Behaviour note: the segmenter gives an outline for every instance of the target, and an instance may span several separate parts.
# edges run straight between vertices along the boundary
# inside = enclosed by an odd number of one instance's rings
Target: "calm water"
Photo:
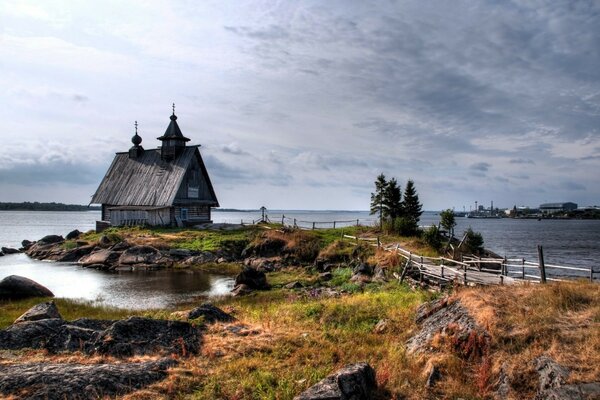
[[[178,303],[190,301],[200,296],[227,295],[234,285],[231,277],[189,270],[135,271],[107,272],[85,269],[75,264],[48,262],[33,260],[22,254],[0,257],[0,279],[9,275],[16,274],[30,278],[46,286],[58,297],[72,298],[90,300],[99,304],[136,309],[160,308],[172,306]],[[36,240],[48,234],[64,235],[76,228],[83,232],[95,228],[95,221],[101,216],[98,211],[82,212],[24,212],[0,211],[0,246],[19,247],[23,239]]]
[[[233,283],[231,277],[208,274],[197,271],[147,271],[110,273],[86,269],[73,264],[42,262],[30,259],[23,254],[0,257],[0,279],[11,274],[26,276],[39,282],[51,289],[57,296],[90,300],[109,305],[132,308],[142,308],[165,307],[203,295],[220,295],[228,293]],[[546,264],[592,267],[600,271],[600,221],[558,220],[474,219],[457,218],[456,236],[461,235],[469,226],[483,235],[486,247],[502,256],[510,258],[524,258],[530,261],[537,261],[537,244],[544,246]],[[23,239],[36,240],[48,234],[64,235],[76,228],[83,232],[95,228],[95,222],[100,216],[99,211],[79,212],[28,212],[0,211],[0,246],[19,247]],[[356,223],[357,218],[362,225],[377,223],[375,219],[366,212],[328,211],[293,211],[269,210],[268,215],[271,220],[280,222],[283,215],[288,224],[295,218],[300,226],[312,227],[312,222],[353,221],[336,224],[340,226]],[[260,219],[260,212],[231,212],[215,211],[212,218],[216,222],[238,223],[242,220],[247,222]],[[422,225],[436,224],[440,221],[437,213],[425,212],[420,220]],[[328,224],[316,224],[323,227]]]

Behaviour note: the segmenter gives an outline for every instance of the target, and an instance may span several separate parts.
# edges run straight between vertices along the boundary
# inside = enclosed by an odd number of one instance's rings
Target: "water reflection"
[[[0,279],[11,274],[16,274],[30,278],[49,288],[57,297],[76,298],[94,301],[100,304],[125,308],[140,309],[169,307],[178,303],[190,301],[199,296],[215,296],[228,294],[233,286],[233,279],[225,275],[209,274],[201,271],[183,270],[135,271],[123,271],[111,273],[87,269],[73,264],[47,262],[32,260],[23,254],[0,257]]]

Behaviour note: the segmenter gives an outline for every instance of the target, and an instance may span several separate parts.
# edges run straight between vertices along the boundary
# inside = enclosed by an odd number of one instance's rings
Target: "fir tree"
[[[386,191],[388,184],[385,177],[383,173],[376,178],[375,185],[375,192],[371,194],[370,215],[379,214],[380,229],[382,229],[384,216],[388,215],[387,214],[387,209],[385,203]]]
[[[412,229],[416,232],[418,228],[418,224],[422,213],[422,205],[419,201],[418,195],[414,186],[414,182],[412,180],[408,180],[405,189],[404,194],[404,198],[402,202],[404,216],[410,224]]]
[[[398,186],[396,178],[393,178],[388,181],[387,186],[385,190],[384,207],[384,216],[393,220],[403,215],[402,199],[401,188]]]

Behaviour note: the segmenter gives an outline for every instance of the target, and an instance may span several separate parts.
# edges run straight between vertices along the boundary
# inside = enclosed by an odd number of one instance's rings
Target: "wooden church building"
[[[135,134],[132,138],[133,146],[126,152],[118,152],[93,197],[90,204],[100,204],[102,209],[102,220],[113,226],[130,225],[174,226],[185,226],[211,222],[211,208],[220,206],[199,150],[200,145],[185,145],[190,140],[183,135],[178,125],[173,104],[173,113],[170,117],[170,122],[164,134],[158,138],[162,143],[158,149],[145,150],[141,145],[142,139],[138,134],[136,121]]]

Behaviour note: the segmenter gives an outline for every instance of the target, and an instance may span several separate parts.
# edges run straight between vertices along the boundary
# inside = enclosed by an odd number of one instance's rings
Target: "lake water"
[[[59,297],[78,298],[95,301],[102,304],[139,309],[161,307],[166,307],[202,296],[227,295],[233,284],[231,277],[203,273],[199,271],[163,271],[105,272],[87,269],[69,263],[54,263],[32,260],[22,254],[0,257],[0,278],[13,274],[25,276],[35,280],[46,286]],[[545,260],[547,264],[590,267],[600,270],[600,220],[555,220],[477,219],[457,218],[456,236],[460,236],[469,227],[483,235],[486,247],[502,256],[537,261],[537,245],[544,246]],[[76,212],[36,212],[0,211],[0,246],[19,247],[23,239],[36,240],[48,234],[65,235],[73,229],[85,231],[95,228],[95,222],[100,216],[99,211]],[[364,225],[373,225],[377,220],[367,212],[357,211],[303,211],[269,210],[268,215],[272,221],[281,221],[283,216],[286,223],[293,223],[294,218],[299,226],[312,227],[312,222],[317,222],[316,227],[332,226],[326,222],[339,221],[336,226],[351,225],[358,221]],[[213,211],[213,222],[241,223],[261,219],[259,211],[239,212]],[[439,223],[439,213],[425,212],[421,219],[421,225],[430,225]],[[549,271],[559,275],[559,271]]]

